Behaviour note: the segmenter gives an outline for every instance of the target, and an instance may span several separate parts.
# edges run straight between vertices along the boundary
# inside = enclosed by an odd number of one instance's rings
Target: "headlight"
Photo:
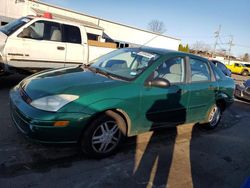
[[[30,103],[32,106],[38,109],[55,112],[57,111],[64,106],[69,103],[79,98],[79,96],[66,94],[59,94],[61,95],[56,95],[48,96],[41,98],[35,100]]]

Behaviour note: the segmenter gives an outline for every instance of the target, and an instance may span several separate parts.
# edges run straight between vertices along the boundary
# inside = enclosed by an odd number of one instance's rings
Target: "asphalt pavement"
[[[210,131],[206,131],[202,129],[197,125],[188,124],[179,126],[175,129],[166,129],[159,131],[151,132],[127,139],[124,145],[117,154],[108,158],[100,160],[89,159],[80,153],[77,145],[44,145],[33,143],[27,140],[12,126],[9,113],[9,90],[25,77],[24,75],[14,75],[6,77],[0,77],[0,183],[0,187],[43,187],[82,187],[84,188],[93,187],[174,187],[221,188],[241,187],[243,183],[250,175],[250,144],[249,140],[250,134],[250,104],[246,101],[236,101],[223,115],[220,125],[217,129]],[[242,80],[242,77],[235,76],[238,81]]]

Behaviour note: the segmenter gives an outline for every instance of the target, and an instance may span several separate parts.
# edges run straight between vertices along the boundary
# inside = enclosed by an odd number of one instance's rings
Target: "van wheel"
[[[243,71],[242,74],[244,76],[248,76],[249,72],[248,74],[248,71]]]
[[[114,118],[110,117],[105,114],[103,114],[93,121],[88,127],[83,134],[80,142],[81,150],[87,155],[94,158],[102,158],[107,157],[111,155],[116,152],[118,148],[121,144],[124,138],[124,136],[117,123]]]
[[[220,106],[219,106],[215,104],[214,104],[210,110],[210,112],[208,114],[208,123],[202,125],[202,127],[208,130],[215,129],[218,125],[220,121],[222,113]]]

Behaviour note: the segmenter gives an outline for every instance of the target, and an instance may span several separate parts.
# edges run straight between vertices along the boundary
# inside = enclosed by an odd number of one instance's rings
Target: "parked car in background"
[[[186,123],[201,123],[206,129],[213,129],[218,125],[223,111],[229,105],[233,103],[234,82],[231,78],[227,77],[207,59],[190,54],[153,48],[124,48],[110,53],[99,58],[92,62],[90,66],[57,69],[38,73],[25,79],[10,91],[12,119],[17,128],[25,135],[40,142],[53,143],[80,143],[82,151],[94,157],[100,158],[108,156],[116,151],[125,136],[131,136],[163,127],[170,127]]]
[[[0,27],[0,73],[11,73],[27,71],[35,71],[43,69],[66,67],[74,65],[80,65],[84,63],[87,64],[90,59],[94,59],[102,55],[115,50],[117,44],[88,40],[88,39],[85,27],[76,23],[42,17],[28,16],[15,20],[4,26]],[[95,43],[94,46],[90,46],[90,42]]]
[[[250,68],[246,67],[244,64],[240,63],[234,63],[230,65],[226,65],[226,66],[230,71],[231,69],[231,72],[236,74],[240,74],[244,76],[248,76],[250,71]]]
[[[219,68],[225,75],[231,77],[231,73],[232,74],[230,70],[226,67],[226,65],[221,62],[217,60],[210,60],[211,62],[215,64],[215,66]]]
[[[235,92],[234,94],[236,98],[245,99],[250,101],[250,79],[246,81],[245,81],[240,84],[236,84]]]

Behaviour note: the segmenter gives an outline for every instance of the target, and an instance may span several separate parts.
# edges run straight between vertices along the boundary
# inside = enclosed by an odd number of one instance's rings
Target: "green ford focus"
[[[213,129],[218,125],[223,110],[233,102],[234,81],[225,75],[206,59],[191,54],[152,48],[126,48],[114,51],[95,60],[88,66],[82,66],[50,70],[38,73],[25,79],[10,91],[11,107],[11,113],[14,124],[23,134],[32,139],[44,143],[79,143],[83,152],[94,157],[105,157],[116,151],[124,138],[159,128],[174,126],[187,123],[199,123],[207,129]]]

